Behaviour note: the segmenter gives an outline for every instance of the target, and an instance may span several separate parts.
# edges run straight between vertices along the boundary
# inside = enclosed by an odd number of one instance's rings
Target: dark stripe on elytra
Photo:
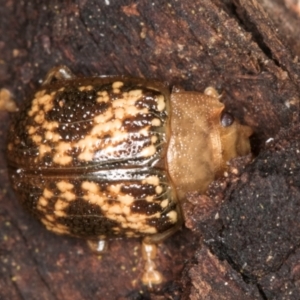
[[[66,209],[64,210],[67,214],[70,217],[79,215],[82,216],[103,215],[99,206],[100,205],[92,204],[87,200],[82,199],[77,197],[77,199],[70,202]]]
[[[46,118],[49,121],[55,121],[59,123],[59,127],[55,130],[61,135],[63,141],[76,141],[85,137],[90,132],[94,125],[93,118],[97,115],[103,114],[111,105],[111,102],[105,103],[103,102],[99,103],[96,101],[97,97],[95,90],[87,91],[79,91],[78,89],[70,90],[70,88],[62,92],[58,92],[54,100],[54,107],[47,113]],[[63,102],[62,106],[59,104]]]
[[[150,91],[146,91],[148,92],[144,92],[143,97],[137,101],[135,105],[139,108],[147,108],[151,111],[156,112],[158,112],[157,106],[157,102],[156,97],[161,95],[161,93]]]
[[[99,215],[97,216],[83,216],[61,217],[57,218],[58,223],[62,224],[68,227],[71,233],[77,236],[80,236],[84,238],[91,238],[96,237],[100,235],[105,235],[112,236],[113,234],[112,227],[119,227],[119,223],[115,221],[106,218],[103,216]]]
[[[121,188],[121,193],[130,195],[134,197],[136,199],[145,199],[146,196],[151,196],[156,195],[155,188],[153,185],[147,184],[143,184],[140,182],[132,183],[128,182],[128,184],[123,185]]]
[[[132,213],[144,214],[149,216],[154,214],[162,211],[162,207],[159,205],[161,204],[149,202],[145,200],[136,200],[131,206],[130,208]]]

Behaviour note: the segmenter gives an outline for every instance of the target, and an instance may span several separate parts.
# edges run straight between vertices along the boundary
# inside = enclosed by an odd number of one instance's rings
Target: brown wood
[[[244,169],[247,159],[236,159],[227,178],[215,182],[206,196],[189,195],[188,202],[184,207],[187,227],[160,245],[157,264],[166,278],[165,284],[151,291],[141,285],[142,262],[139,240],[112,241],[108,253],[99,258],[90,252],[84,241],[55,235],[47,231],[21,208],[9,185],[5,160],[5,138],[10,116],[1,111],[0,120],[1,148],[0,163],[2,176],[0,194],[0,299],[297,299],[299,292],[299,235],[300,179],[299,128],[300,66],[298,62],[299,51],[299,3],[291,0],[258,0],[134,1],[55,1],[51,2],[0,0],[0,88],[6,88],[13,94],[18,105],[34,92],[49,69],[57,64],[65,64],[76,74],[86,75],[105,74],[131,75],[157,79],[192,90],[202,91],[208,86],[214,86],[223,95],[222,100],[233,115],[255,130],[251,145],[257,158]],[[268,138],[274,138],[273,142],[265,143]]]

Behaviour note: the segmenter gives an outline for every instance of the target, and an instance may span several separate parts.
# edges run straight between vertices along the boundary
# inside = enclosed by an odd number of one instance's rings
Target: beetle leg
[[[156,266],[154,262],[156,256],[157,250],[157,246],[154,244],[148,244],[144,242],[142,244],[142,254],[143,258],[145,261],[145,268],[144,273],[142,277],[142,280],[143,284],[148,285],[149,288],[153,288],[151,287],[156,284],[160,284],[163,280],[163,276],[160,272],[156,270]]]
[[[75,76],[68,67],[63,65],[58,65],[60,66],[54,67],[51,69],[49,71],[46,75],[45,79],[42,85],[46,85],[52,83],[56,81],[64,80],[74,78]]]
[[[101,238],[97,240],[95,239],[91,239],[87,240],[87,243],[89,247],[93,252],[97,254],[101,254],[106,251],[107,247],[107,243],[105,239],[106,238]]]

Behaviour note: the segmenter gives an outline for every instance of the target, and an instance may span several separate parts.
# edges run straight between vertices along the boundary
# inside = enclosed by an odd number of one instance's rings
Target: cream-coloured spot
[[[90,135],[86,135],[83,139],[79,140],[76,144],[76,147],[85,151],[86,150],[91,150],[88,148],[91,148],[98,145],[101,141],[95,137],[94,137]]]
[[[107,216],[111,219],[118,222],[122,224],[127,221],[126,220],[121,214],[108,214]]]
[[[38,203],[39,205],[44,206],[44,207],[48,205],[48,200],[46,198],[42,197],[40,197]]]
[[[34,134],[36,132],[37,128],[32,126],[28,126],[27,129],[27,133],[30,135]]]
[[[130,207],[126,206],[124,206],[123,209],[123,214],[128,215],[132,212],[131,211]]]
[[[110,185],[108,189],[109,189],[109,191],[115,194],[116,194],[120,193],[121,187],[123,185],[119,184],[112,184],[114,185]]]
[[[111,91],[115,94],[117,94],[121,93],[121,90],[116,88]]]
[[[85,149],[82,153],[78,155],[78,159],[84,161],[92,161],[94,156],[94,154],[87,149]]]
[[[156,152],[156,147],[154,145],[150,145],[150,146],[143,148],[143,149],[140,154],[141,154],[142,157],[148,157],[153,156]]]
[[[63,180],[64,181],[57,182],[56,185],[58,189],[62,192],[65,192],[70,190],[74,188],[74,185],[68,182]]]
[[[122,228],[130,228],[136,230],[140,229],[140,224],[136,223],[131,223],[133,224],[123,222],[121,225],[122,225]]]
[[[161,125],[161,123],[160,119],[156,118],[154,118],[151,123],[153,125],[151,126],[156,126],[156,127]]]
[[[164,208],[168,206],[169,202],[169,200],[168,199],[164,199],[163,202],[162,200],[160,204],[162,208]]]
[[[154,136],[151,136],[151,142],[154,144],[157,142],[158,138],[156,135],[152,135]]]
[[[94,119],[95,123],[105,123],[110,120],[113,116],[113,110],[110,108],[109,107],[106,111],[101,114],[97,115]]]
[[[124,84],[124,83],[120,81],[117,81],[113,83],[112,86],[113,89],[117,89],[121,88]]]
[[[40,144],[42,140],[42,137],[39,135],[34,135],[31,137],[33,141],[37,144]]]
[[[34,121],[39,124],[43,123],[45,119],[45,116],[43,111],[39,111],[39,113],[34,117]]]
[[[65,165],[70,163],[73,159],[72,157],[64,153],[68,150],[71,150],[72,148],[72,147],[71,143],[63,142],[59,142],[56,147],[56,152],[53,156],[53,161],[58,164],[61,165]]]
[[[98,96],[96,100],[99,104],[100,103],[102,102],[107,103],[109,100],[110,99],[108,94],[107,91],[100,91],[98,92],[97,93]]]
[[[149,216],[145,216],[144,214],[133,213],[128,216],[126,216],[126,219],[133,224],[136,224],[134,225],[129,224],[131,225],[129,226],[134,226],[138,225],[138,223],[142,222]]]
[[[131,205],[134,201],[134,197],[127,194],[123,195],[118,195],[118,198],[117,198],[122,204],[127,205]]]
[[[41,124],[44,120],[44,118],[42,112],[47,112],[53,108],[53,96],[48,94],[44,94],[44,91],[39,91],[41,92],[36,93],[36,97],[37,98],[33,99],[31,108],[28,112],[28,115],[31,117],[36,114],[35,118],[33,119],[39,124]],[[40,109],[44,108],[43,109],[43,110]]]
[[[132,232],[126,232],[126,236],[129,237],[133,237],[136,235]]]
[[[39,157],[41,158],[47,153],[51,151],[51,148],[47,145],[41,144],[39,147]]]
[[[58,128],[59,127],[59,123],[55,121],[50,122],[46,121],[45,121],[42,126],[43,126],[44,129],[51,131]]]
[[[50,111],[53,107],[53,103],[51,102],[47,102],[49,103],[44,104],[44,111],[46,112]]]
[[[42,96],[37,98],[39,104],[41,105],[45,105],[52,101],[53,97],[50,96],[52,95],[46,94]]]
[[[108,92],[106,91],[98,91],[97,94],[99,96],[105,97],[108,96]]]
[[[108,210],[108,214],[118,214],[118,215],[122,213],[121,207],[118,205],[112,205],[114,206],[110,206]]]
[[[65,191],[63,194],[62,192],[60,196],[68,201],[71,201],[76,199],[76,195],[72,192],[68,191]]]
[[[156,194],[161,194],[163,190],[162,186],[156,186],[155,190]]]
[[[45,90],[41,90],[35,93],[35,98],[39,98],[43,96],[45,94]]]
[[[175,223],[176,223],[178,218],[177,213],[175,210],[170,211],[167,215],[167,216],[170,220],[170,222],[174,224]]]
[[[104,202],[107,198],[102,195],[101,194],[99,186],[96,183],[92,182],[86,181],[81,184],[82,189],[86,191],[86,193],[83,197],[83,199],[84,199],[90,203],[93,204],[100,206],[102,209]]]
[[[108,208],[109,210],[109,206],[107,202],[108,201],[104,202],[102,206],[101,207],[101,208],[104,213],[107,212]],[[106,217],[110,218],[107,216],[106,216]]]
[[[83,199],[87,200],[89,203],[97,205],[102,209],[104,208],[102,207],[105,202],[105,200],[108,198],[89,192],[88,193],[88,194],[84,196],[83,195]]]
[[[149,136],[150,126],[147,126],[145,127],[140,130],[139,129],[139,134],[143,135],[144,136]]]
[[[122,124],[120,120],[116,119],[115,119],[102,124],[97,124],[99,125],[94,126],[91,132],[92,135],[100,136],[104,134],[104,133],[111,132],[118,132],[117,130],[121,128]]]
[[[45,214],[45,218],[50,222],[54,223],[55,222],[55,218],[51,215],[47,214],[46,216]]]
[[[68,228],[68,227],[65,226],[61,224],[55,224],[55,226],[49,226],[49,228],[46,226],[48,230],[55,232],[58,234],[69,234],[70,232]]]
[[[53,223],[48,220],[44,218],[41,218],[40,220],[47,228],[48,229],[53,227]]]
[[[129,103],[129,102],[127,98],[122,98],[120,99],[114,100],[112,103],[112,105],[113,109],[118,108],[123,108],[127,106],[125,105],[133,105],[134,103],[135,102]],[[123,95],[124,97],[124,92]]]
[[[63,138],[58,134],[53,134],[52,138],[52,142],[57,142],[61,140]]]
[[[118,119],[123,119],[125,114],[125,112],[124,108],[116,108],[115,111],[115,117]]]
[[[55,210],[54,213],[57,217],[64,217],[68,215],[63,211],[59,210]]]
[[[142,97],[143,93],[144,92],[140,89],[136,89],[138,90],[132,90],[128,92],[128,96],[134,98],[138,98]]]
[[[53,195],[53,191],[52,193],[49,189],[45,188],[47,189],[44,189],[43,194],[44,197],[48,199],[51,199],[49,198],[53,197],[54,193]]]
[[[60,165],[66,165],[72,162],[73,158],[70,156],[66,155],[62,155],[58,153],[57,153],[55,154],[54,154],[53,158],[53,162],[54,162]]]
[[[163,95],[159,95],[156,100],[157,102],[157,107],[158,111],[162,111],[164,110],[166,105],[165,102],[164,97]]]
[[[42,206],[38,203],[36,207],[38,208],[36,209],[43,213],[46,213],[47,211],[46,207]]]
[[[88,181],[84,181],[81,185],[82,189],[86,190],[92,193],[96,193],[95,194],[99,192],[99,187],[96,183]]]
[[[28,111],[27,115],[30,117],[32,117],[38,110],[39,109],[38,106],[32,106],[31,110],[29,111]]]
[[[153,199],[154,201],[154,196],[146,196],[145,200],[148,202],[154,202]]]
[[[64,153],[64,152],[72,149],[72,147],[71,143],[65,142],[61,142],[57,144],[57,152],[60,153]]]
[[[91,85],[87,85],[89,86],[82,86],[78,88],[80,91],[88,91],[93,90],[93,86]]]
[[[55,204],[54,209],[55,207],[55,213],[56,213],[63,210],[69,206],[69,203],[63,200],[59,199],[58,199]]]
[[[100,97],[97,97],[96,101],[99,103],[103,102],[106,103],[109,101],[109,96],[104,96],[106,97],[102,96],[98,96]]]
[[[143,179],[142,183],[144,184],[148,184],[156,186],[158,186],[160,181],[158,176],[152,175],[154,176],[145,177],[147,178]]]
[[[45,138],[46,140],[54,142],[59,142],[57,141],[61,140],[61,136],[58,134],[51,131],[47,131],[45,134]]]

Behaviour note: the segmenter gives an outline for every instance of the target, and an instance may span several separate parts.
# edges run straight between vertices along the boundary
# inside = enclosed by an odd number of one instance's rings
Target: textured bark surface
[[[0,88],[5,88],[12,92],[18,105],[27,97],[32,95],[49,69],[57,64],[65,64],[76,74],[86,75],[107,74],[128,75],[159,79],[192,90],[202,91],[208,86],[215,86],[220,93],[228,111],[241,121],[254,129],[255,133],[251,142],[256,158],[244,168],[249,158],[236,159],[227,177],[213,183],[207,195],[189,194],[187,203],[183,206],[187,227],[160,245],[157,264],[165,277],[165,283],[151,291],[141,285],[140,278],[143,269],[139,240],[120,240],[111,242],[107,254],[98,257],[91,253],[84,241],[55,235],[46,231],[39,223],[22,210],[8,182],[5,158],[5,138],[10,116],[5,112],[0,113],[1,165],[0,215],[0,299],[298,299],[300,291],[299,259],[300,169],[299,121],[300,67],[298,61],[299,51],[300,6],[296,0],[256,0],[136,1],[129,0],[115,1],[51,1],[49,5],[37,0],[27,1],[0,0]]]

